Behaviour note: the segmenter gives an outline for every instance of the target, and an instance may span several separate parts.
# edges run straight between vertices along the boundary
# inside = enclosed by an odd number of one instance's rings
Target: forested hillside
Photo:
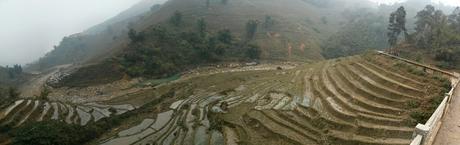
[[[415,26],[414,31],[401,40],[399,44],[393,47],[395,54],[410,58],[421,62],[433,64],[446,69],[458,69],[460,60],[460,6],[453,10],[446,12],[439,8],[432,5],[428,5],[417,13],[413,25]]]
[[[224,29],[228,29],[234,36],[236,40],[247,41],[247,30],[246,26],[248,22],[254,21],[254,38],[251,38],[251,42],[259,45],[262,51],[260,57],[264,59],[303,60],[319,60],[323,59],[320,46],[322,41],[326,39],[337,31],[341,25],[349,21],[337,15],[348,9],[357,9],[357,7],[365,7],[371,4],[366,1],[356,1],[350,2],[342,0],[314,1],[316,0],[289,0],[289,2],[283,2],[274,0],[268,1],[261,1],[255,0],[251,1],[237,0],[232,1],[210,0],[170,0],[162,6],[158,5],[152,5],[149,10],[141,14],[133,16],[133,11],[138,12],[138,7],[135,6],[118,16],[83,33],[77,34],[64,38],[62,42],[52,51],[28,68],[33,69],[43,69],[58,65],[72,63],[81,63],[94,62],[108,58],[116,52],[122,52],[130,42],[128,35],[130,28],[138,32],[149,31],[158,24],[167,22],[172,15],[177,11],[183,15],[183,19],[184,25],[180,27],[181,31],[190,31],[195,29],[194,25],[198,19],[204,19],[207,25],[207,31],[211,33],[216,33]],[[358,6],[354,3],[363,3],[363,6]],[[145,9],[145,4],[142,9]]]
[[[427,5],[431,4],[432,5],[443,11],[453,11],[454,7],[444,5],[437,3],[433,3],[429,0],[409,0],[391,5],[384,5],[375,6],[374,8],[370,7],[363,9],[348,9],[341,14],[347,21],[341,25],[341,28],[334,34],[325,41],[322,42],[322,55],[327,58],[334,58],[343,56],[356,55],[368,50],[383,50],[389,48],[390,46],[388,42],[388,30],[389,20],[391,13],[400,7],[404,7],[406,13],[405,22],[406,20],[405,26],[408,33],[414,33],[416,30],[417,13]]]
[[[408,32],[414,32],[416,27],[415,22],[416,12],[425,6],[422,2],[411,0],[393,5],[377,5],[364,0],[327,0],[323,1],[313,0],[295,0],[283,1],[271,0],[267,1],[255,0],[248,1],[244,0],[170,0],[160,6],[157,1],[149,0],[140,3],[111,19],[84,32],[67,37],[52,51],[38,61],[29,66],[27,70],[41,70],[63,64],[91,64],[115,59],[123,66],[128,74],[138,76],[146,71],[140,68],[150,66],[155,68],[155,72],[146,74],[169,74],[186,68],[180,66],[190,65],[194,66],[205,63],[216,63],[220,61],[247,61],[246,48],[257,48],[257,58],[264,60],[320,60],[358,54],[367,50],[376,49],[380,50],[390,47],[387,42],[387,27],[390,13],[400,6],[405,6]],[[148,58],[131,55],[149,50],[151,63],[139,63],[144,61]],[[224,33],[232,40],[223,47],[217,37]],[[159,35],[166,35],[173,41],[161,42],[156,40]],[[170,19],[179,13],[180,24],[173,24]],[[143,37],[141,42],[132,43],[133,34]],[[451,10],[449,6],[435,5],[444,10]],[[182,49],[171,49],[165,52],[164,47],[173,47]]]

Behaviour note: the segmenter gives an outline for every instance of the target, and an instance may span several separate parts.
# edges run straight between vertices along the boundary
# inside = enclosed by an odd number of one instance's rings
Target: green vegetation
[[[246,24],[246,37],[249,41],[250,40],[254,38],[257,31],[258,23],[260,23],[256,20],[249,20]]]
[[[43,101],[47,101],[49,100],[48,97],[51,92],[48,87],[44,87],[42,91],[41,89],[40,95],[36,96],[35,95],[35,99],[41,100]]]
[[[266,16],[264,21],[263,25],[265,28],[266,29],[270,29],[274,26],[276,22],[273,18],[274,17],[268,16]]]
[[[157,86],[157,85],[169,82],[176,80],[180,78],[180,74],[175,74],[177,75],[174,75],[170,77],[158,79],[155,79],[147,80],[138,85],[139,86],[145,87],[148,86]]]
[[[1,67],[0,65],[0,109],[3,109],[12,103],[17,99],[20,94],[17,89],[17,86],[23,82],[27,76],[27,74],[23,73],[22,68],[20,65],[15,65],[12,67]]]
[[[105,84],[113,82],[122,79],[124,75],[123,70],[115,63],[111,61],[105,61],[100,63],[83,67],[81,68],[69,75],[64,77],[58,84],[50,84],[54,87],[83,87],[87,86]]]
[[[42,122],[30,123],[20,127],[14,130],[12,134],[13,138],[13,145],[32,145],[30,144],[39,145],[79,145],[84,143],[92,139],[96,132],[78,125],[70,125],[63,122],[57,121],[44,121]]]
[[[261,51],[259,47],[255,45],[249,45],[247,50],[246,52],[246,56],[247,56],[252,59],[259,59],[260,57]]]
[[[131,76],[165,77],[173,75],[188,68],[202,64],[213,63],[230,59],[234,60],[259,59],[261,53],[260,48],[256,45],[243,42],[236,42],[230,30],[226,29],[213,33],[208,33],[206,29],[206,22],[203,18],[196,20],[196,32],[185,30],[181,28],[177,28],[182,22],[181,13],[177,12],[171,18],[171,23],[174,27],[167,27],[170,25],[158,25],[147,31],[137,33],[130,31],[130,36],[132,40],[126,52],[117,58],[118,61],[124,71]],[[136,39],[141,33],[143,39]],[[257,26],[257,22],[254,29],[250,29],[254,33]]]
[[[144,39],[144,34],[142,32],[138,33],[137,34],[136,30],[132,29],[130,29],[128,33],[128,35],[131,41],[131,43],[135,43],[143,41],[145,38]]]
[[[21,65],[16,65],[18,64],[14,65],[13,67],[6,66],[6,68],[8,72],[9,77],[11,78],[15,78],[19,76],[23,73],[23,69],[22,69]]]
[[[13,87],[9,87],[1,86],[0,84],[0,109],[4,109],[5,108],[12,103],[18,98],[20,94],[17,90],[17,89]]]
[[[94,38],[85,37],[85,38],[78,36],[75,36],[71,37],[64,37],[62,41],[60,42],[59,46],[55,46],[53,51],[52,51],[48,53],[43,57],[39,59],[39,60],[35,66],[38,69],[45,69],[54,66],[62,64],[70,63],[74,63],[76,60],[80,60],[83,58],[85,58],[87,54],[90,50],[88,47],[87,41],[89,41],[89,39],[93,39]]]
[[[427,5],[424,9],[417,13],[416,17],[415,26],[415,32],[408,35],[408,40],[402,43],[398,51],[403,55],[407,57],[411,57],[414,51],[418,51],[423,52],[428,59],[432,59],[436,61],[436,65],[443,68],[452,69],[457,68],[460,60],[460,49],[459,45],[460,39],[460,24],[459,26],[460,18],[460,7],[458,7],[449,15],[444,14],[444,12],[435,8],[435,7],[431,5]],[[414,48],[409,47],[409,48],[403,46],[407,43]],[[408,51],[408,54],[403,52]],[[409,49],[411,50],[404,50]]]
[[[344,25],[341,30],[330,37],[322,45],[322,55],[326,58],[334,58],[359,54],[371,49],[382,49],[388,47],[388,44],[384,41],[388,38],[385,34],[386,30],[385,28],[386,22],[384,21],[384,17],[371,11],[362,10],[360,11],[352,11],[344,14],[350,22]]]
[[[391,47],[393,47],[397,44],[399,35],[402,33],[400,32],[404,32],[404,36],[407,37],[408,35],[406,27],[406,12],[403,6],[401,6],[401,7],[396,10],[398,11],[392,12],[390,16],[388,30],[389,30],[387,35],[388,37],[388,43],[389,43]]]
[[[204,19],[202,18],[201,18],[197,20],[197,30],[199,34],[200,34],[203,38],[206,33],[206,29],[207,25]]]
[[[175,26],[178,27],[182,24],[182,17],[183,17],[181,12],[177,11],[176,10],[174,14],[170,19],[170,23]]]

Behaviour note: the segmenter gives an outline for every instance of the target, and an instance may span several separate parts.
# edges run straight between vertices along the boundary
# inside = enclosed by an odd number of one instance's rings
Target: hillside
[[[134,21],[140,17],[144,14],[150,11],[154,11],[160,7],[162,6],[160,4],[164,3],[167,0],[143,0],[138,3],[132,6],[126,10],[120,13],[116,16],[109,19],[102,23],[92,27],[83,32],[85,35],[89,35],[93,34],[102,33],[107,30],[108,31],[116,31],[120,29],[123,29],[129,25],[129,22]]]
[[[70,64],[81,64],[94,63],[111,57],[111,52],[115,50],[120,49],[126,45],[129,41],[127,37],[128,27],[129,26],[138,21],[145,15],[157,11],[164,0],[144,0],[126,10],[114,17],[83,32],[71,35],[63,38],[59,45],[56,45],[53,50],[49,52],[38,60],[28,65],[25,69],[28,71],[42,71],[59,65]]]
[[[118,55],[126,50],[130,42],[128,34],[132,28],[138,32],[148,31],[157,25],[166,23],[176,11],[183,13],[185,25],[180,29],[190,31],[196,29],[195,23],[199,19],[205,19],[208,33],[216,33],[223,29],[228,29],[240,40],[246,40],[246,25],[248,21],[254,20],[258,23],[255,38],[250,42],[259,45],[262,49],[262,58],[276,60],[318,60],[358,54],[369,49],[384,49],[388,47],[386,34],[389,14],[400,6],[404,6],[407,11],[407,27],[410,32],[414,32],[415,14],[427,4],[431,4],[445,12],[453,11],[453,7],[433,3],[413,0],[392,5],[384,5],[378,6],[365,0],[298,0],[280,1],[276,0],[266,1],[253,0],[249,1],[239,0],[228,1],[225,5],[222,0],[170,0],[162,5],[156,5],[165,1],[149,0],[144,0],[105,22],[88,29],[87,31],[69,36],[63,39],[59,46],[36,62],[29,65],[26,70],[43,70],[57,65],[68,64],[90,64],[99,62]]]
[[[441,76],[424,72],[422,68],[378,54],[369,54],[330,60],[307,64],[286,64],[220,68],[197,70],[188,73],[177,79],[166,80],[156,86],[141,85],[146,82],[133,83],[127,89],[137,91],[120,95],[110,99],[96,103],[66,103],[58,101],[27,99],[17,101],[6,110],[0,112],[0,123],[14,125],[50,120],[60,120],[65,123],[83,125],[82,130],[92,134],[91,144],[188,144],[235,144],[239,143],[256,144],[346,144],[380,145],[408,144],[417,122],[425,122],[436,107],[450,86],[449,80]],[[40,139],[27,136],[23,141],[30,139]],[[61,133],[62,136],[73,133]],[[28,130],[29,126],[21,130]]]
[[[160,7],[156,6],[152,7],[153,1],[143,2],[129,9],[104,23],[91,28],[87,31],[64,38],[60,44],[52,51],[43,57],[37,62],[30,65],[27,70],[41,70],[58,65],[67,64],[84,64],[97,62],[117,55],[113,53],[119,52],[123,53],[129,42],[128,33],[130,28],[134,28],[138,32],[146,31],[159,24],[168,21],[175,11],[181,12],[184,16],[185,26],[184,30],[194,29],[193,25],[197,20],[201,18],[205,19],[207,26],[209,32],[216,32],[223,29],[229,29],[239,39],[245,39],[246,29],[246,25],[249,20],[255,20],[258,24],[258,28],[254,40],[251,42],[258,44],[263,49],[262,58],[267,59],[298,60],[322,60],[320,44],[339,29],[347,20],[340,16],[343,11],[367,6],[372,4],[366,1],[360,1],[330,0],[326,3],[313,0],[289,0],[289,2],[275,0],[267,1],[250,0],[252,1],[239,0],[229,1],[226,5],[217,0],[210,0],[209,6],[206,6],[206,0],[170,0]],[[148,6],[153,8],[147,10]],[[355,4],[360,2],[360,6]]]

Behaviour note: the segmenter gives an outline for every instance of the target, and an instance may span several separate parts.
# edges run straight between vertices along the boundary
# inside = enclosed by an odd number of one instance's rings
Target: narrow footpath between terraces
[[[446,116],[442,119],[442,123],[439,131],[435,139],[434,144],[435,145],[460,145],[460,85],[458,85],[454,91],[451,102],[449,110],[446,112]]]

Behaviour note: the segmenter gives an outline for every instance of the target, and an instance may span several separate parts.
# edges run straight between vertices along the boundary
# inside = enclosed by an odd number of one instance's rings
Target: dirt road
[[[39,95],[44,85],[48,79],[49,78],[53,75],[58,72],[62,69],[70,66],[72,65],[59,65],[61,66],[57,66],[47,71],[41,73],[30,80],[20,87],[19,90],[21,93],[21,97],[25,98],[29,98],[34,96],[35,95]]]

